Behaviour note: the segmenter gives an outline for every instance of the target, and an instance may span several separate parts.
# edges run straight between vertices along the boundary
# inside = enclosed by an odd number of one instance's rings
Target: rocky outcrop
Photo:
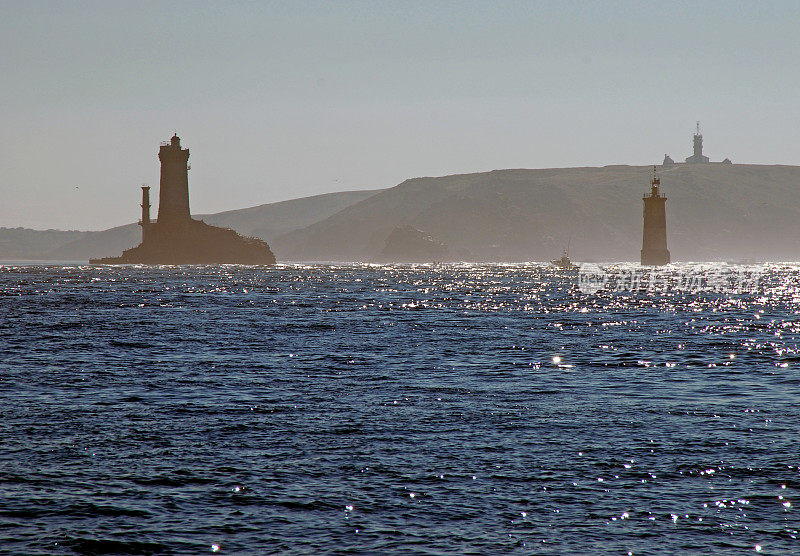
[[[376,258],[377,262],[420,262],[427,263],[441,261],[449,257],[449,250],[447,246],[423,231],[406,225],[394,228],[387,238],[385,246]]]
[[[275,257],[267,243],[257,238],[243,237],[231,229],[215,227],[198,220],[191,219],[180,223],[165,225],[154,223],[147,227],[144,241],[138,246],[123,252],[121,256],[90,260],[91,263],[104,264],[275,264]]]

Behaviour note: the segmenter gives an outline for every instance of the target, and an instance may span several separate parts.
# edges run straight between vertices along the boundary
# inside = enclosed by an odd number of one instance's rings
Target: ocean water
[[[733,266],[673,265],[654,287],[591,291],[580,288],[581,274],[533,264],[440,266],[282,265],[271,268],[226,266],[172,267],[0,266],[0,554],[266,554],[270,553],[567,554],[797,554],[800,523],[800,265],[764,265],[743,289],[716,292],[679,286],[684,275],[711,272],[733,283],[743,269]]]

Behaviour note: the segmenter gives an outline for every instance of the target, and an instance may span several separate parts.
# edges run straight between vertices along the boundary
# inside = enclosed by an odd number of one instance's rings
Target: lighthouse
[[[191,220],[189,206],[188,181],[188,166],[189,150],[181,147],[179,138],[176,133],[169,142],[161,145],[158,154],[161,165],[159,203],[157,220],[160,225],[173,225],[186,223]]]
[[[150,187],[142,185],[142,215],[140,223],[142,227],[142,244],[124,251],[120,257],[90,258],[90,264],[259,264],[275,264],[275,257],[267,243],[257,238],[239,236],[234,230],[212,226],[200,220],[195,220],[190,217],[188,183],[188,167],[189,150],[181,147],[179,138],[176,133],[169,142],[161,143],[158,154],[161,166],[158,218],[154,221],[150,219]]]
[[[670,264],[670,254],[667,248],[666,233],[666,213],[665,209],[666,197],[662,196],[659,190],[660,180],[656,173],[656,168],[654,165],[650,196],[644,195],[643,200],[644,205],[643,210],[643,240],[641,252],[641,264],[655,266]]]

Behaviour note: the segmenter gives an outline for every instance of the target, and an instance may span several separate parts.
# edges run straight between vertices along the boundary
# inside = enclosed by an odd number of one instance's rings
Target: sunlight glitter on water
[[[226,552],[278,551],[284,541],[298,553],[320,548],[334,550],[348,542],[360,553],[412,550],[418,541],[444,552],[451,546],[483,553],[509,552],[525,543],[557,553],[648,552],[654,534],[667,552],[735,553],[743,547],[790,552],[795,542],[798,421],[798,265],[767,265],[758,292],[731,295],[668,290],[581,293],[575,278],[539,265],[382,266],[378,265],[283,265],[276,268],[204,267],[124,268],[2,267],[2,378],[15,387],[4,389],[0,430],[10,455],[0,460],[3,483],[35,519],[23,522],[15,514],[15,553],[36,552],[36,539],[85,546],[120,535],[139,552],[207,552],[210,538]],[[108,512],[139,535],[109,528]],[[163,518],[178,511],[192,529]],[[737,273],[730,265],[705,265],[716,271]],[[200,484],[220,484],[210,499]],[[107,485],[122,497],[97,489]]]

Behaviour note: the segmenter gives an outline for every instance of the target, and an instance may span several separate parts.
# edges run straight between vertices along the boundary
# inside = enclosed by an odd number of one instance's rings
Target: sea
[[[675,264],[655,271],[624,264],[558,269],[545,264],[186,266],[147,267],[4,263],[0,265],[0,554],[800,554],[800,264]]]

